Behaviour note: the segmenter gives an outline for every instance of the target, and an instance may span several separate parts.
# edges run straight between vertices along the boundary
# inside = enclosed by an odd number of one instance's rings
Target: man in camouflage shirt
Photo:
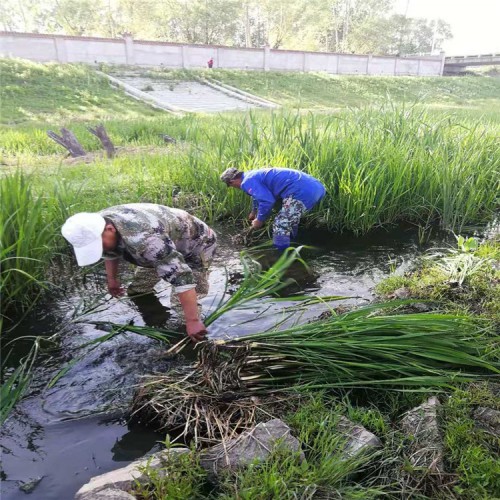
[[[140,267],[154,269],[159,279],[167,280],[174,288],[182,307],[185,316],[187,332],[194,342],[203,340],[206,330],[198,314],[196,286],[193,271],[207,269],[216,249],[217,241],[215,232],[200,220],[184,211],[160,205],[144,203],[136,203],[110,207],[98,213],[81,213],[69,218],[62,229],[63,236],[73,245],[79,265],[88,265],[96,262],[103,256],[105,263],[109,292],[114,296],[121,296],[124,292],[117,277],[118,271],[118,261],[120,257]]]

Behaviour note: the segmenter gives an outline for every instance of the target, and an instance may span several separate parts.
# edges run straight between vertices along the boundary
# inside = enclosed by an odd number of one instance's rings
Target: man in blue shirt
[[[252,222],[252,227],[256,229],[261,228],[270,215],[273,207],[278,199],[282,199],[282,207],[273,224],[273,244],[281,251],[290,246],[290,236],[295,237],[297,233],[300,219],[305,212],[312,209],[325,195],[325,188],[319,180],[301,171],[285,168],[265,168],[243,172],[233,167],[224,171],[220,178],[229,187],[241,189],[253,198],[253,207],[249,217]]]

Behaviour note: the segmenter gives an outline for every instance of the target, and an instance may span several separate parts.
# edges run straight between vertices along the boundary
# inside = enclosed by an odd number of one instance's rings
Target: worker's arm
[[[118,274],[119,258],[109,259],[105,260],[105,266],[107,279],[108,291],[113,297],[117,297],[121,296],[125,293],[125,289],[122,287],[118,278]]]
[[[251,222],[252,221],[256,218],[258,212],[259,204],[258,200],[253,197],[252,198],[252,210],[249,215],[248,218]]]
[[[205,325],[201,321],[198,314],[197,294],[195,288],[192,288],[184,292],[179,293],[178,296],[184,313],[186,324],[186,330],[189,337],[195,342],[202,341],[207,333]]]
[[[254,207],[257,207],[256,219],[261,223],[260,226],[267,220],[276,201],[276,199],[270,190],[263,184],[254,179],[248,186],[246,192],[251,195],[254,200]]]
[[[159,277],[169,282],[174,288],[173,292],[178,294],[185,318],[187,333],[194,342],[203,340],[206,330],[205,326],[201,321],[198,314],[197,301],[196,286],[191,268],[187,265],[181,253],[177,251],[176,247],[173,241],[165,235],[153,234],[145,238],[141,253],[143,258],[151,262],[152,267],[154,267]]]

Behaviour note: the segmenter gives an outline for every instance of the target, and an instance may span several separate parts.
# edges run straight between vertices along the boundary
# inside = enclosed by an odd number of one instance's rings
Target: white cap
[[[104,218],[100,215],[96,213],[79,213],[67,219],[61,230],[62,234],[67,241],[72,244],[78,264],[82,266],[93,264],[97,262],[102,256],[103,251],[102,236],[106,223]]]

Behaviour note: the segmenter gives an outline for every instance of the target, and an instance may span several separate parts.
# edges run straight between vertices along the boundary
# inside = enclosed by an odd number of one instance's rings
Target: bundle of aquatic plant
[[[370,306],[318,321],[284,330],[259,333],[240,338],[218,341],[210,349],[228,353],[246,349],[248,353],[238,372],[241,382],[251,391],[267,391],[273,388],[293,387],[298,388],[372,387],[389,387],[411,389],[445,387],[457,382],[467,381],[481,376],[500,374],[500,365],[495,357],[495,344],[484,332],[477,320],[468,317],[448,314],[391,314],[384,311],[393,303],[379,306]]]
[[[269,419],[268,402],[275,408],[280,404],[288,405],[295,399],[289,396],[269,395],[254,396],[248,393],[238,376],[238,369],[244,356],[243,350],[230,358],[218,355],[213,349],[204,348],[200,351],[198,363],[175,367],[165,374],[145,377],[140,389],[136,393],[132,406],[132,417],[159,429],[168,429],[169,433],[188,440],[211,442],[232,438],[242,430],[253,425],[260,420]]]
[[[238,338],[205,342],[200,351],[197,363],[162,375],[148,378],[134,403],[134,410],[164,428],[182,428],[183,434],[196,436],[200,434],[210,438],[231,433],[234,429],[253,424],[260,401],[276,395],[293,394],[307,389],[360,388],[370,387],[417,391],[450,386],[454,384],[500,373],[498,362],[494,360],[494,344],[484,333],[478,323],[467,317],[444,314],[391,314],[386,312],[389,304],[363,308],[340,315],[283,330],[260,333]]]

